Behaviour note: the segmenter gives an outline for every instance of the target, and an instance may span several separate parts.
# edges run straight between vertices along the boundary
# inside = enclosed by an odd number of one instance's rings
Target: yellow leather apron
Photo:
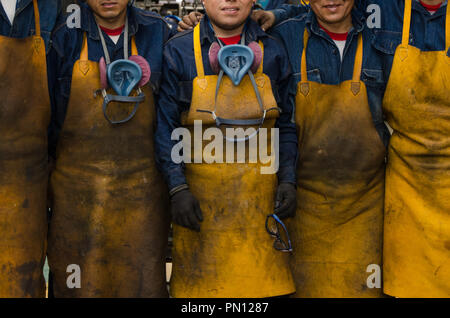
[[[46,210],[48,173],[47,169],[47,129],[50,119],[50,103],[48,94],[45,44],[40,35],[40,24],[37,0],[33,0],[36,36],[20,39],[0,36],[0,124],[0,297],[45,297],[45,284],[42,271],[45,256],[47,227],[47,214]]]
[[[393,66],[385,95],[383,107],[389,124],[394,130],[390,141],[386,180],[384,251],[384,292],[390,295],[400,297],[450,297],[450,59],[447,55],[447,51],[450,46],[450,10],[447,4],[446,33],[446,49],[442,51],[426,52],[409,45],[409,40],[411,17],[411,0],[405,0],[405,8],[402,44],[396,49]]]
[[[87,38],[85,34],[80,59],[74,64],[70,98],[66,116],[57,147],[55,169],[51,176],[51,190],[54,198],[53,211],[50,227],[48,257],[54,280],[54,293],[56,297],[166,297],[165,266],[165,257],[168,235],[167,189],[155,165],[153,139],[155,114],[152,90],[148,84],[142,88],[146,98],[130,121],[119,125],[112,125],[104,118],[101,95],[94,98],[93,92],[101,87],[98,63],[88,60]],[[72,272],[66,273],[67,267],[73,263],[80,267],[81,288],[68,288],[66,280]],[[109,105],[111,118],[124,118],[132,106],[113,102]],[[137,48],[132,38],[132,54],[137,55]]]
[[[294,252],[291,264],[297,291],[295,297],[378,297],[382,295],[381,288],[369,288],[367,284],[368,276],[367,267],[372,264],[381,265],[385,155],[385,148],[374,126],[368,102],[366,87],[360,79],[363,57],[362,34],[359,35],[357,52],[355,58],[353,79],[337,85],[322,84],[307,80],[306,52],[309,35],[305,29],[301,69],[301,80],[298,84],[296,99],[296,122],[299,135],[298,189],[297,194],[298,203],[297,214],[289,225],[289,231],[294,248]]]
[[[267,297],[288,294],[295,291],[288,263],[288,254],[273,249],[274,239],[266,232],[265,225],[266,215],[273,213],[277,180],[275,174],[261,174],[260,169],[263,163],[206,163],[212,158],[207,158],[203,153],[203,163],[186,164],[185,174],[191,191],[200,203],[204,220],[199,233],[174,224],[173,269],[171,283],[171,295],[176,297]],[[197,75],[193,82],[193,93],[189,112],[182,115],[182,124],[193,132],[194,120],[202,120],[203,130],[216,125],[211,115],[197,110],[213,110],[215,93],[218,75],[204,75],[200,43],[200,29],[198,24],[194,29],[194,47]],[[247,74],[238,87],[234,86],[228,77],[224,77],[219,90],[217,102],[217,115],[226,118],[242,119],[261,118],[261,113],[254,90]],[[265,110],[277,106],[272,91],[270,80],[263,72],[262,62],[254,76]],[[269,129],[274,126],[278,112],[268,112],[263,127]],[[248,155],[250,141],[245,146]],[[268,132],[267,139],[272,138]]]

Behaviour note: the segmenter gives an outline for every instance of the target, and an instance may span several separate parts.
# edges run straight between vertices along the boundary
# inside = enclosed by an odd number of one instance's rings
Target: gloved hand
[[[275,208],[274,213],[281,219],[295,216],[297,203],[296,196],[296,189],[294,185],[290,183],[282,183],[278,185],[275,201]]]
[[[181,191],[174,194],[171,198],[171,211],[173,222],[184,227],[200,232],[200,226],[199,222],[202,222],[203,220],[202,214],[198,200],[193,196],[189,189],[186,189]]]

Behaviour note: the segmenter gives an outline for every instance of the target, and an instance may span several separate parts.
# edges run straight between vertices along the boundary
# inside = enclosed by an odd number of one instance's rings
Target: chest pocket
[[[385,83],[382,70],[372,69],[362,69],[361,80],[369,87],[376,88],[381,90],[384,89]]]
[[[181,81],[180,83],[179,81],[178,92],[178,96],[179,100],[182,104],[183,105],[179,105],[182,107],[183,111],[187,111],[189,108],[190,103],[192,98],[192,81]]]
[[[401,43],[402,37],[402,33],[398,32],[383,30],[374,30],[374,36],[372,42],[373,47],[383,53],[387,54],[394,55],[396,49]],[[413,38],[410,44],[414,44]]]
[[[315,82],[319,83],[322,83],[322,81],[319,69],[314,69],[307,71],[308,82],[309,81]],[[295,83],[297,83],[301,81],[301,73],[295,73],[292,75],[295,80]]]
[[[319,83],[323,83],[321,78],[320,69],[316,68],[317,69],[308,70],[307,73],[308,81],[316,82]],[[298,73],[298,78],[300,81],[300,73]]]

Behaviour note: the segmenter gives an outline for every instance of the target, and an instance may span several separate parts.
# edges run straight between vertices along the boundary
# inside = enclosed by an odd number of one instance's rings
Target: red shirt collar
[[[229,45],[238,44],[241,39],[241,35],[237,35],[235,36],[230,37],[222,38],[224,37],[219,37],[219,38],[225,45]]]
[[[326,32],[330,37],[332,39],[336,41],[346,41],[348,34],[348,32],[344,33],[335,33],[331,32],[326,29],[321,25],[319,23],[320,28]]]
[[[124,28],[124,25],[120,27],[115,29],[109,29],[102,26],[99,26],[101,30],[107,34],[107,35],[112,36],[116,36],[121,34]]]
[[[429,11],[435,12],[436,11],[439,9],[443,2],[440,3],[436,5],[430,5],[425,3],[421,0],[419,0],[422,6]]]

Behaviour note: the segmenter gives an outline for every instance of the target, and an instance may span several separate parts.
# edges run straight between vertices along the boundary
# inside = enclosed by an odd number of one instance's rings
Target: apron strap
[[[301,93],[305,96],[307,96],[309,92],[309,84],[307,76],[307,69],[306,52],[307,46],[309,39],[309,34],[307,28],[305,28],[303,38],[303,49],[301,59],[301,81],[300,85]]]
[[[83,42],[81,51],[80,56],[80,61],[88,61],[88,52],[87,35],[85,31],[83,34]]]
[[[410,28],[411,22],[412,4],[412,0],[405,0],[404,16],[402,36],[402,44],[401,44],[404,48],[408,47],[409,43]]]
[[[205,77],[203,64],[200,40],[200,23],[198,23],[194,28],[193,39],[194,51],[195,61],[197,73],[197,77],[202,78],[202,79]]]
[[[131,55],[138,55],[137,44],[136,46],[135,36],[133,36],[131,40]]]
[[[85,31],[83,34],[82,50],[81,48],[79,63],[79,70],[85,75],[87,74],[90,68],[89,62],[88,59],[88,52],[87,35]]]
[[[256,73],[257,74],[262,74],[263,72],[263,67],[264,51],[264,47],[261,41],[262,40],[258,41],[259,46],[261,47],[262,55],[261,62]]]
[[[363,44],[362,31],[358,36],[358,42],[357,49],[355,57],[354,66],[353,77],[351,85],[351,89],[353,93],[355,96],[359,93],[361,86],[361,81],[360,81],[362,69],[363,57]]]
[[[33,0],[34,13],[35,23],[35,35],[37,36],[41,36],[40,23],[40,18],[39,11],[38,7],[37,0]]]
[[[363,59],[363,43],[362,32],[358,36],[358,41],[356,53],[355,57],[353,75],[351,85],[351,89],[354,95],[356,95],[360,92],[361,83],[360,79],[361,75]],[[303,39],[303,50],[301,60],[301,77],[300,88],[301,92],[304,96],[308,95],[309,91],[309,84],[307,76],[307,69],[306,52],[307,46],[309,39],[309,34],[307,29],[305,28]]]
[[[447,4],[446,21],[446,50],[448,51],[450,48],[450,1],[448,1]]]

